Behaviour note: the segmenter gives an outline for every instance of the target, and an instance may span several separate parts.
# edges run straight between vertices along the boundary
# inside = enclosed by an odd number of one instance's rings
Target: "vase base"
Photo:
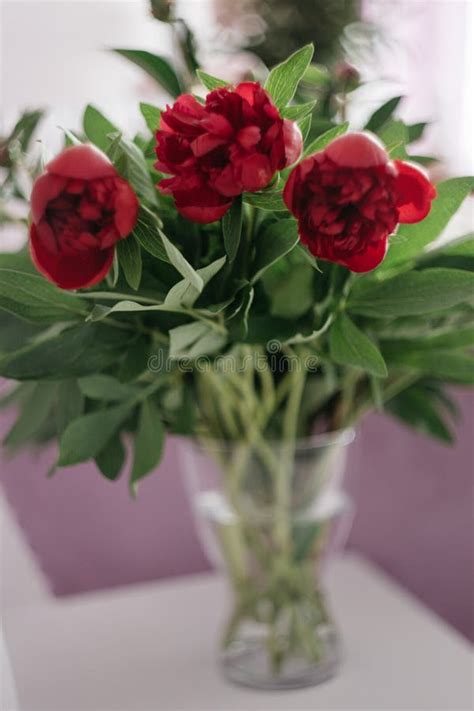
[[[319,685],[335,676],[340,665],[341,658],[339,640],[337,635],[333,630],[325,639],[325,650],[324,659],[318,662],[310,662],[306,657],[293,655],[286,660],[278,672],[273,672],[269,664],[267,648],[258,640],[234,643],[221,655],[220,660],[224,676],[230,681],[237,684],[260,690],[287,690]]]

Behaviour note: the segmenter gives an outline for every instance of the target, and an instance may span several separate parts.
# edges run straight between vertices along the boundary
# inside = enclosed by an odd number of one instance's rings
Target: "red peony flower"
[[[236,88],[220,88],[207,95],[206,104],[202,106],[192,95],[183,95],[163,113],[157,135],[157,169],[174,177],[161,180],[158,187],[162,193],[172,195],[178,210],[183,216],[200,223],[209,223],[221,218],[231,206],[233,198],[246,191],[251,192],[267,187],[276,172],[294,163],[301,153],[302,135],[296,123],[282,118],[267,92],[257,83],[248,82],[239,84]]]
[[[112,264],[116,242],[130,234],[135,225],[138,209],[138,200],[128,182],[121,178],[107,157],[93,146],[84,144],[71,147],[65,150],[46,166],[46,172],[35,181],[31,197],[32,224],[30,230],[30,245],[32,258],[38,270],[51,281],[63,289],[75,289],[94,285],[103,279]]]
[[[343,265],[355,272],[371,271],[384,259],[388,245],[388,239],[399,223],[413,223],[423,220],[430,211],[432,201],[436,196],[436,191],[422,169],[410,163],[397,160],[392,161],[381,143],[372,135],[365,133],[350,133],[336,139],[323,150],[302,161],[291,173],[284,190],[284,202],[298,220],[300,239],[316,257]]]

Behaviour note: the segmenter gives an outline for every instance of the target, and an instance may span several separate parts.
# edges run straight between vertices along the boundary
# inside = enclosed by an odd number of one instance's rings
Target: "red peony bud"
[[[162,114],[160,126],[156,136],[157,169],[174,177],[161,180],[158,187],[162,193],[172,195],[179,213],[196,222],[208,223],[221,218],[231,206],[233,198],[244,192],[258,191],[269,185],[276,172],[294,163],[301,153],[302,135],[296,123],[283,119],[268,94],[258,83],[244,82],[234,88],[221,88],[210,93],[203,107],[192,95],[183,95]]]
[[[30,246],[32,258],[38,270],[51,281],[63,289],[74,289],[92,286],[103,279],[112,264],[116,242],[125,237],[133,230],[138,212],[138,200],[128,182],[121,178],[107,157],[92,145],[76,145],[65,150],[46,166],[46,172],[35,181],[31,197],[31,211]]]
[[[401,161],[392,161],[380,141],[368,133],[349,133],[335,140],[323,150],[302,161],[291,173],[284,190],[284,202],[298,220],[300,239],[316,257],[343,265],[355,272],[365,272],[374,269],[383,259],[387,250],[389,237],[394,231],[398,223],[420,222],[429,212],[432,200],[436,197],[436,190],[420,167]]]

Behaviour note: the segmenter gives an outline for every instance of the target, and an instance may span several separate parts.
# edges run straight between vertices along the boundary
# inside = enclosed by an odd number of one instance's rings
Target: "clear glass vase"
[[[318,435],[288,447],[279,443],[260,440],[252,443],[184,442],[181,450],[186,478],[200,538],[212,564],[226,571],[233,595],[233,606],[223,633],[220,660],[225,675],[232,681],[257,688],[270,689],[296,688],[320,683],[336,674],[340,658],[339,637],[328,607],[323,589],[323,575],[327,559],[345,536],[351,521],[351,504],[342,490],[346,450],[354,435],[352,429],[326,435]]]

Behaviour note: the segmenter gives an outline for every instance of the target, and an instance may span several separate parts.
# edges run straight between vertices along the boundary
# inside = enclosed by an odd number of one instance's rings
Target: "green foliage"
[[[156,190],[152,182],[149,170],[144,156],[140,149],[131,141],[125,138],[120,133],[112,133],[108,136],[111,141],[107,152],[110,158],[121,175],[128,180],[138,195],[151,205],[156,205],[157,201],[157,195]]]
[[[174,98],[177,98],[181,93],[181,87],[179,78],[171,65],[167,60],[160,56],[143,50],[121,49],[114,49],[115,52],[146,71],[152,78]]]
[[[435,402],[429,390],[420,386],[415,386],[410,388],[396,397],[391,399],[387,405],[387,411],[407,425],[415,430],[428,435],[446,444],[451,444],[454,439],[453,435],[445,421],[439,405]]]
[[[446,382],[464,385],[473,383],[474,309],[474,242],[472,234],[432,247],[474,186],[473,178],[452,178],[437,185],[438,195],[427,218],[418,224],[402,225],[390,241],[389,253],[383,263],[370,274],[351,275],[346,268],[315,259],[299,241],[297,221],[287,212],[282,193],[291,168],[281,169],[267,189],[235,197],[223,220],[201,226],[179,215],[172,200],[155,189],[162,176],[154,167],[154,135],[160,123],[161,109],[143,102],[139,109],[152,136],[129,138],[95,106],[86,106],[81,136],[65,130],[66,144],[86,139],[107,153],[117,170],[132,186],[141,204],[133,233],[118,242],[112,269],[100,286],[69,292],[56,288],[37,273],[26,250],[16,255],[0,254],[0,376],[21,382],[0,403],[3,407],[17,402],[20,414],[4,443],[11,449],[56,437],[60,440],[59,467],[93,459],[102,475],[112,481],[119,477],[126,460],[125,442],[134,443],[129,488],[135,495],[138,483],[160,463],[166,432],[231,440],[252,437],[278,439],[294,429],[298,436],[309,435],[315,422],[340,429],[373,406],[444,442],[451,443],[456,406],[442,388]],[[308,44],[270,72],[266,86],[284,118],[297,121],[304,139],[303,158],[318,152],[349,129],[348,122],[340,123],[334,93],[342,90],[335,73],[311,62],[314,47]],[[176,38],[183,52],[182,76],[163,58],[146,51],[116,50],[124,57],[146,70],[173,99],[183,92],[188,78],[198,78],[209,92],[228,83],[197,69],[191,33],[178,20]],[[373,113],[366,126],[384,142],[392,158],[408,159],[410,142],[420,139],[426,123],[406,125],[395,116],[401,97],[395,97]],[[23,117],[8,140],[0,143],[0,157],[7,172],[6,185],[14,197],[22,197],[11,158],[29,145],[40,115],[36,112]],[[304,557],[318,535],[318,529],[291,531],[296,557]],[[225,370],[227,359],[240,366],[251,355],[249,367]],[[418,156],[419,161],[428,164],[433,158]],[[0,208],[0,222],[10,219]],[[310,371],[307,358],[317,365]],[[206,367],[196,367],[202,357]]]
[[[138,427],[135,438],[134,455],[133,465],[130,480],[130,487],[133,494],[136,494],[136,489],[138,482],[151,472],[158,465],[162,455],[164,439],[164,429],[156,406],[152,400],[148,399],[143,402],[140,411]]]
[[[346,314],[340,314],[331,327],[329,344],[331,357],[336,364],[349,365],[360,368],[377,377],[386,377],[388,373],[384,360],[379,350],[370,338],[352,322]]]
[[[3,444],[8,447],[16,448],[26,443],[33,438],[36,433],[48,418],[56,398],[56,384],[45,382],[38,383],[34,383],[33,388],[29,395],[27,404],[22,410],[19,417],[4,439]]]
[[[159,218],[154,213],[142,206],[140,206],[136,225],[132,234],[138,241],[143,248],[154,257],[162,261],[170,262],[169,258],[162,239],[162,234],[161,230],[162,224]]]
[[[390,99],[374,112],[365,126],[365,130],[377,132],[382,128],[387,121],[391,118],[398,107],[403,97],[399,96]]]
[[[314,51],[314,45],[308,44],[297,51],[286,60],[272,69],[265,84],[266,89],[272,97],[277,107],[282,108],[286,106],[294,96],[299,83],[308,67],[311,61]]]
[[[159,126],[161,115],[161,110],[158,108],[150,104],[142,102],[140,105],[140,110],[149,130],[154,135]]]
[[[117,247],[118,259],[126,280],[130,287],[136,291],[139,288],[142,274],[142,259],[140,245],[138,241],[133,234],[127,238],[119,241]]]
[[[96,373],[101,371],[116,362],[121,350],[130,340],[130,332],[104,328],[95,325],[79,326],[62,331],[54,330],[45,334],[43,338],[38,338],[18,350],[6,354],[0,357],[0,376],[16,380],[30,380],[49,379],[54,380]]]
[[[103,409],[84,415],[73,421],[68,425],[60,440],[60,450],[58,462],[58,466],[71,466],[98,456],[126,419],[130,416],[132,407],[128,404],[125,404]]]
[[[303,104],[299,104],[286,107],[282,109],[281,113],[283,117],[292,120],[296,121],[300,121],[308,115],[312,113],[317,103],[317,99]]]
[[[120,476],[124,464],[126,453],[125,448],[121,439],[120,435],[117,431],[95,457],[95,461],[102,475],[109,480],[114,481]]]
[[[108,150],[111,142],[110,135],[118,132],[117,127],[98,110],[93,105],[88,105],[85,110],[83,118],[83,126],[84,132],[87,138],[104,152]]]
[[[57,322],[75,321],[80,320],[87,314],[88,309],[86,303],[77,296],[61,290],[37,275],[0,267],[0,308],[28,322],[40,324],[53,324]]]
[[[196,73],[199,79],[203,85],[208,91],[212,91],[215,89],[225,87],[229,85],[226,81],[217,78],[207,73],[200,69],[197,69]]]
[[[226,334],[213,328],[207,323],[199,321],[176,327],[170,330],[169,335],[170,340],[169,355],[170,359],[180,359],[185,358],[191,360],[204,356],[213,354],[221,350],[227,340]]]
[[[271,265],[291,251],[296,245],[298,241],[297,225],[294,219],[285,219],[271,224],[259,237],[256,246],[256,252],[253,266],[254,272],[253,281],[256,281]]]
[[[287,208],[283,201],[282,192],[269,190],[266,192],[244,193],[243,198],[244,202],[256,208],[272,212],[279,212],[283,211],[287,212]]]
[[[222,220],[222,225],[224,244],[229,261],[231,264],[235,259],[239,248],[242,230],[243,213],[242,208],[242,200],[238,198],[233,201],[232,206],[224,216]]]
[[[331,141],[347,132],[349,125],[347,122],[337,126],[336,126],[326,131],[304,148],[303,157],[309,156],[324,149]]]
[[[441,268],[433,268],[420,271],[414,271],[408,272],[379,283],[369,281],[362,279],[356,282],[351,292],[348,303],[348,309],[353,313],[367,316],[383,318],[424,314],[450,308],[460,303],[472,300],[474,293],[474,274],[461,270]]]

